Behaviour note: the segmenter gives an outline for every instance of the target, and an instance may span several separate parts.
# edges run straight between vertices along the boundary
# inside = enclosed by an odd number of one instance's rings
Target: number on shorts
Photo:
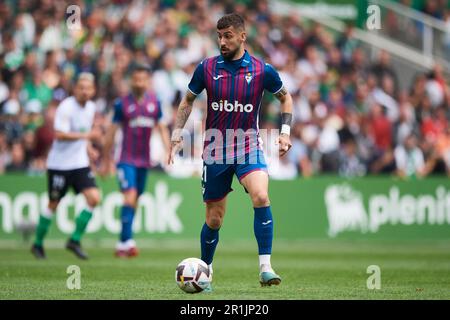
[[[53,187],[56,189],[62,189],[64,187],[65,183],[65,177],[61,175],[54,175],[53,178]]]
[[[206,183],[207,179],[207,169],[206,165],[204,165],[203,170],[203,176],[202,174],[203,178],[203,182]]]
[[[126,179],[125,178],[125,173],[123,169],[122,168],[118,168],[117,173],[118,178],[121,186],[123,189],[126,189],[128,185],[128,183]]]

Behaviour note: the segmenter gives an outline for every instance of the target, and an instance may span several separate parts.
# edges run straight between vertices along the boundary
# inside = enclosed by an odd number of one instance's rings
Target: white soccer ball
[[[212,279],[212,275],[206,263],[200,259],[196,258],[187,258],[180,262],[177,267],[175,273],[175,279],[179,287],[184,291],[188,293],[197,293],[202,291],[211,283]]]

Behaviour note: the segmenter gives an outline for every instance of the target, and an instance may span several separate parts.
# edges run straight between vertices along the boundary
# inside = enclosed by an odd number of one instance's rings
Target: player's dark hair
[[[217,29],[219,30],[227,28],[233,26],[235,29],[240,30],[245,30],[245,25],[244,20],[239,14],[235,13],[231,13],[224,16],[218,20],[217,25]]]
[[[137,63],[132,66],[131,71],[132,73],[137,72],[146,71],[144,72],[151,73],[151,69],[148,65],[140,63]]]

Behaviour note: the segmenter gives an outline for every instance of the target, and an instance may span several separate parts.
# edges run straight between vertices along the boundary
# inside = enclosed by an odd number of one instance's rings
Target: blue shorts
[[[245,176],[254,171],[262,170],[267,172],[267,166],[262,151],[258,150],[257,161],[251,161],[253,162],[245,161],[244,163],[222,164],[208,164],[203,161],[202,183],[203,201],[210,202],[219,201],[226,197],[229,192],[234,191],[231,187],[233,179],[235,173],[240,182]]]
[[[120,188],[122,192],[128,190],[132,189],[136,189],[138,196],[144,192],[146,184],[148,169],[146,168],[141,168],[131,165],[123,163],[119,163],[117,166],[117,175]]]

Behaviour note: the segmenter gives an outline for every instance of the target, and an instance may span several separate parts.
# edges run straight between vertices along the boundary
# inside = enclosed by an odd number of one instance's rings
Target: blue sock
[[[120,239],[123,243],[124,242],[132,238],[132,227],[134,216],[135,210],[133,207],[127,206],[122,206],[121,213],[122,230],[121,232]]]
[[[217,244],[219,240],[219,229],[211,229],[205,222],[201,231],[201,260],[203,260],[208,265],[212,263],[214,254]]]
[[[254,208],[254,232],[258,245],[258,250],[260,255],[265,254],[271,254],[272,247],[273,231],[273,220],[272,216],[271,207],[267,205],[267,207]]]

